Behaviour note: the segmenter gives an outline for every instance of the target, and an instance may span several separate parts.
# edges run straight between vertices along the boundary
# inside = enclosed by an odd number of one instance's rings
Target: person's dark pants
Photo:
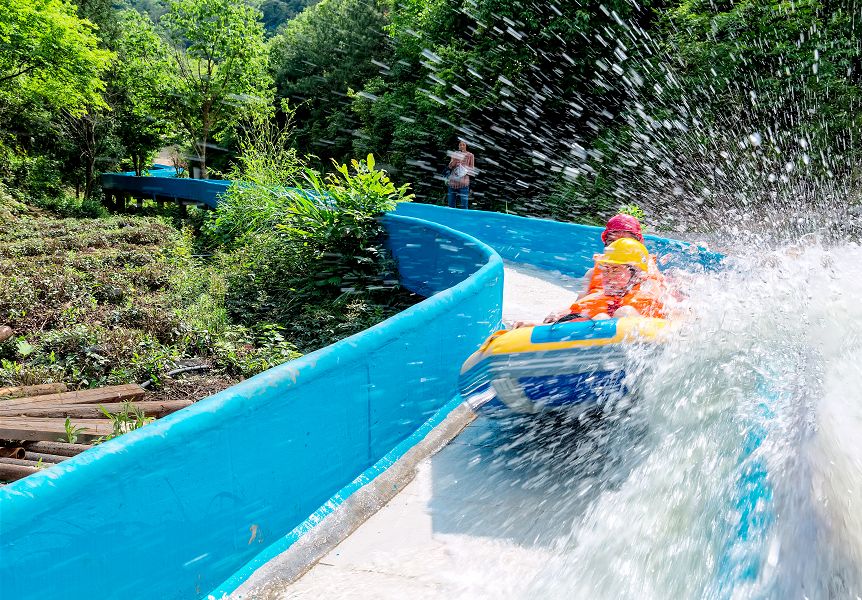
[[[461,206],[464,209],[468,209],[469,186],[458,188],[454,188],[450,186],[448,189],[448,204],[450,208],[456,208],[456,195],[460,196]]]

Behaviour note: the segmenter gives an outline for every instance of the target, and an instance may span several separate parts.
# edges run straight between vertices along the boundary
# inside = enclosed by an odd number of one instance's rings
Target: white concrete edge
[[[253,575],[228,597],[232,600],[275,600],[282,597],[289,587],[392,499],[412,481],[416,474],[419,463],[440,451],[477,417],[465,402],[457,407],[423,439],[372,481],[355,492],[323,520],[304,535],[287,550],[256,570]]]

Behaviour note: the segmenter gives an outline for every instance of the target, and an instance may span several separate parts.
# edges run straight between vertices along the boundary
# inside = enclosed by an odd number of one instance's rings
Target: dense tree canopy
[[[755,0],[647,0],[581,0],[577,2],[513,0],[126,0],[142,14],[123,12],[112,1],[10,0],[0,19],[0,137],[4,156],[18,156],[0,165],[17,178],[67,165],[58,179],[91,189],[96,171],[128,165],[138,170],[161,144],[177,143],[206,177],[209,165],[228,171],[250,113],[284,122],[283,100],[295,118],[292,142],[298,153],[314,155],[322,166],[373,153],[397,180],[414,182],[419,201],[441,201],[446,191],[442,171],[460,138],[476,153],[478,172],[471,189],[477,207],[580,220],[596,219],[626,203],[700,207],[720,204],[724,197],[783,198],[802,185],[854,180],[857,172],[862,66],[862,22],[856,2]]]
[[[148,166],[147,160],[150,153],[164,145],[173,131],[173,123],[168,117],[166,98],[170,92],[171,66],[168,47],[158,34],[148,16],[130,10],[122,12],[121,33],[117,41],[118,62],[112,77],[111,96],[116,124],[117,135],[138,174]]]
[[[319,0],[262,0],[259,5],[262,15],[262,21],[265,29],[268,35],[272,35],[282,26],[301,13],[307,7],[312,5]]]
[[[210,144],[226,128],[236,123],[251,112],[268,111],[271,104],[271,80],[267,68],[267,59],[263,27],[260,21],[260,12],[249,6],[229,0],[176,0],[170,3],[169,11],[161,20],[172,45],[171,54],[174,66],[172,77],[173,101],[176,118],[193,142],[203,179],[207,177],[207,155]]]
[[[521,1],[481,0],[458,6],[445,0],[430,2],[417,0],[398,3],[389,30],[396,49],[389,68],[368,83],[356,106],[364,121],[357,145],[362,152],[373,147],[395,165],[404,168],[409,177],[433,182],[433,175],[445,161],[445,151],[454,147],[456,138],[462,138],[475,148],[482,174],[478,189],[487,208],[505,208],[505,198],[532,202],[548,192],[572,164],[572,160],[594,144],[602,129],[615,119],[628,92],[620,78],[601,78],[603,64],[612,64],[632,25],[651,21],[649,6],[636,10],[629,2],[539,3]],[[440,185],[438,181],[428,192],[439,194]],[[524,210],[542,211],[536,203]]]
[[[61,0],[5,0],[0,15],[0,106],[25,102],[43,102],[54,108],[79,113],[88,105],[103,105],[104,81],[101,77],[111,63],[113,56],[111,52],[100,48],[93,23],[78,18],[76,6]]]
[[[351,107],[350,92],[361,88],[379,69],[374,60],[386,54],[386,39],[383,30],[387,20],[376,2],[367,0],[322,0],[288,23],[282,32],[271,41],[271,65],[279,98],[287,99],[296,111],[296,140],[299,145],[321,155],[343,159],[351,155],[354,135],[358,120]]]

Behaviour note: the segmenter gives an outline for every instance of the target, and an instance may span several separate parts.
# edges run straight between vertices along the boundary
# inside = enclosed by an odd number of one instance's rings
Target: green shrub
[[[284,338],[282,327],[271,324],[263,324],[251,328],[240,326],[230,326],[213,344],[213,362],[216,366],[224,369],[233,376],[249,377],[287,361],[292,360],[301,356],[296,347]]]
[[[214,215],[203,228],[208,244],[217,250],[213,262],[225,277],[224,307],[230,320],[250,326],[263,320],[287,326],[310,304],[330,305],[342,295],[374,294],[395,289],[392,262],[384,248],[385,231],[378,217],[400,202],[412,199],[408,185],[396,186],[384,171],[377,169],[372,155],[349,166],[334,164],[334,172],[325,175],[308,167],[289,145],[286,130],[267,124],[252,124],[241,141],[242,155],[232,176],[233,182]]]
[[[235,240],[250,232],[258,232],[272,229],[290,205],[289,189],[297,185],[306,166],[304,161],[290,145],[291,121],[282,129],[267,119],[251,121],[241,132],[238,139],[239,151],[236,164],[229,174],[229,178],[236,183],[226,190],[217,210],[204,225],[202,232],[211,247],[230,248]]]
[[[219,336],[229,325],[225,305],[226,282],[217,265],[208,264],[194,255],[195,238],[191,228],[185,228],[171,250],[168,262],[168,267],[171,273],[169,280],[169,297],[175,313],[182,325],[186,343],[203,350],[209,342],[211,336]]]
[[[16,218],[19,214],[26,211],[26,206],[15,198],[6,186],[0,180],[0,223],[4,223],[9,222]]]
[[[0,177],[12,192],[19,195],[19,199],[27,198],[34,199],[59,196],[63,190],[63,183],[61,177],[61,164],[56,160],[43,155],[31,156],[19,149],[15,149],[0,143]]]

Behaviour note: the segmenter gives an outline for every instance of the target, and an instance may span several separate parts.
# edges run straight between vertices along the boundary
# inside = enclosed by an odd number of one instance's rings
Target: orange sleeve
[[[570,306],[570,312],[573,314],[581,313],[586,314],[591,318],[595,315],[606,310],[605,296],[601,291],[590,294],[581,298],[581,299]]]
[[[591,294],[595,292],[603,289],[602,283],[601,274],[600,270],[594,266],[593,269],[593,274],[590,280],[588,285],[587,294]]]

